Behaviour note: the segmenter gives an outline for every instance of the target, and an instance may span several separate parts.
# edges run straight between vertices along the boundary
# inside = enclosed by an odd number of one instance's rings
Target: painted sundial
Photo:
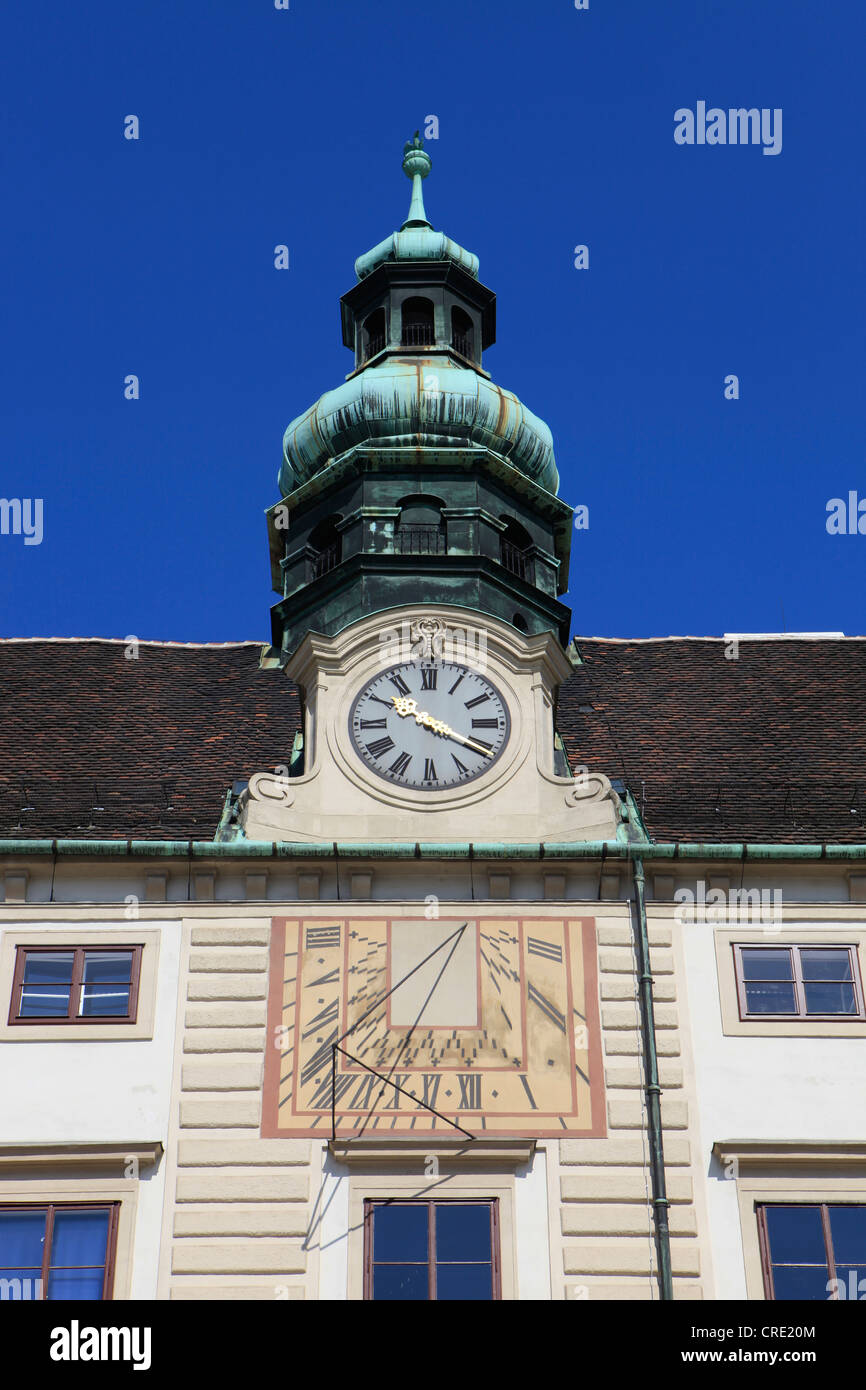
[[[263,1132],[266,1136],[317,1135],[349,1139],[363,1134],[403,1132],[480,1135],[559,1136],[604,1133],[595,983],[595,935],[592,920],[518,917],[453,918],[395,917],[285,918],[274,922]]]

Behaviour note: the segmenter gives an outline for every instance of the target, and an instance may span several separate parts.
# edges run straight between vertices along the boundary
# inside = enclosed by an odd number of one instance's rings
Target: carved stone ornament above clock
[[[353,840],[541,842],[616,838],[617,800],[606,777],[582,770],[579,779],[557,776],[553,769],[555,691],[573,670],[553,635],[527,636],[492,617],[438,605],[431,609],[402,608],[366,618],[332,638],[309,633],[287,664],[286,672],[302,689],[305,712],[305,772],[290,779],[274,768],[254,774],[241,804],[241,823],[248,839],[322,843]]]

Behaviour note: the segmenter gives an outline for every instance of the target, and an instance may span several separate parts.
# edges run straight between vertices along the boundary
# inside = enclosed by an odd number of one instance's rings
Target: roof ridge
[[[798,633],[784,634],[733,632],[717,636],[675,635],[647,637],[611,637],[600,635],[574,634],[573,640],[579,644],[583,642],[603,642],[611,644],[638,644],[688,642],[701,642],[725,644],[735,639],[741,642],[823,641],[866,642],[866,635],[847,635],[831,633]]]
[[[126,645],[135,640],[140,646],[180,647],[200,649],[217,648],[265,647],[270,644],[264,640],[246,639],[235,641],[213,642],[186,642],[173,640],[147,639],[131,635],[121,638],[95,636],[87,637],[0,637],[0,644],[27,643],[100,643]]]

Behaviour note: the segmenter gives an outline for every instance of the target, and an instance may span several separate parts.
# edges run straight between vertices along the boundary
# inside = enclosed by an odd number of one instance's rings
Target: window
[[[488,1301],[500,1298],[498,1246],[498,1201],[407,1201],[391,1200],[365,1202],[365,1298],[375,1300],[437,1300]]]
[[[403,346],[422,346],[431,345],[435,342],[434,319],[434,307],[431,300],[420,297],[411,297],[404,301],[402,307],[402,332],[401,341]]]
[[[463,356],[470,359],[474,359],[474,346],[473,323],[470,315],[458,306],[453,306],[451,312],[452,338],[452,346]]]
[[[363,360],[367,360],[384,349],[386,332],[385,308],[378,308],[368,315],[363,324],[362,350]]]
[[[801,946],[797,945],[749,946],[736,944],[734,948],[740,1017],[864,1018],[863,999],[857,968],[857,952],[854,946]]]
[[[445,526],[442,513],[445,503],[441,499],[423,494],[418,494],[399,499],[400,513],[394,535],[395,552],[405,554],[446,554],[446,543]]]
[[[861,1279],[866,1292],[866,1204],[764,1204],[757,1208],[766,1299],[778,1300],[820,1300],[863,1297],[858,1291]]]
[[[342,519],[338,514],[324,519],[311,531],[308,541],[308,583],[318,579],[335,568],[342,558],[341,537],[337,523]]]
[[[500,536],[500,561],[503,566],[518,578],[532,582],[532,562],[529,552],[533,541],[523,526],[512,518],[504,517],[505,527]]]
[[[96,1301],[111,1298],[119,1203],[98,1206],[48,1203],[40,1206],[0,1206],[0,1298],[54,1300]]]
[[[16,1025],[40,1024],[46,1021],[72,1024],[104,1021],[135,1023],[142,948],[137,945],[125,948],[21,946],[17,952],[9,1023]]]

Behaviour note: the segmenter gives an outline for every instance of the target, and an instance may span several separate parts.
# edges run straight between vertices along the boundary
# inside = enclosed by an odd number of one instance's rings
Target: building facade
[[[495,295],[480,282],[478,259],[428,222],[421,188],[431,163],[417,135],[403,150],[413,195],[405,224],[355,263],[357,284],[341,299],[342,332],[354,369],[289,426],[268,530],[275,603],[270,642],[204,646],[91,640],[2,643],[4,823],[0,830],[0,1275],[4,1297],[231,1300],[844,1298],[866,1294],[866,1158],[861,1051],[866,1024],[861,973],[866,940],[864,642],[836,637],[571,641],[566,593],[575,515],[560,497],[550,429],[488,375],[482,354],[496,341]]]

